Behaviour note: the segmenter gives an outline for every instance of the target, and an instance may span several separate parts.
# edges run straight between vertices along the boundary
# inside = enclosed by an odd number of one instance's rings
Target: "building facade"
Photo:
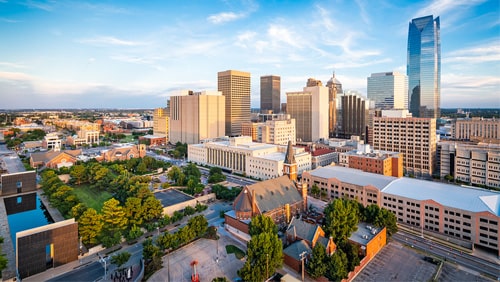
[[[370,145],[366,144],[360,144],[356,150],[347,152],[339,153],[339,165],[345,167],[357,169],[364,171],[388,176],[401,177],[403,176],[403,154],[398,152],[390,152],[370,149]]]
[[[342,86],[341,82],[335,77],[335,71],[326,84],[329,92],[329,137],[334,137],[337,126],[337,106],[338,100],[337,96],[341,95],[343,93]]]
[[[456,119],[452,124],[452,138],[458,140],[471,140],[483,142],[488,142],[495,143],[499,144],[500,136],[500,119],[470,118],[466,118],[462,119]]]
[[[329,120],[328,111],[328,88],[321,86],[312,86],[310,87],[304,87],[302,92],[287,92],[287,112],[296,122],[296,134],[298,140],[308,142],[315,142],[319,140],[328,140],[328,124]]]
[[[274,113],[280,113],[281,109],[281,102],[280,98],[281,90],[281,80],[280,76],[272,75],[265,76],[260,76],[260,111],[263,113],[268,113],[270,110]]]
[[[369,123],[369,119],[370,101],[355,91],[347,91],[340,97],[341,107],[341,117],[338,121],[338,128],[336,132],[338,136],[345,138],[349,138],[354,135],[356,136],[360,136],[362,140],[366,140],[367,127]]]
[[[221,137],[226,135],[225,113],[225,98],[220,91],[205,91],[201,92],[183,91],[180,96],[170,96],[170,142],[174,144],[178,142],[190,144],[196,144],[205,139]]]
[[[484,189],[470,188],[448,184],[405,177],[398,178],[365,172],[354,169],[337,166],[330,166],[303,173],[302,180],[310,188],[315,184],[328,195],[329,199],[344,198],[353,199],[364,205],[374,204],[387,209],[395,214],[398,222],[424,232],[432,232],[433,236],[440,237],[445,240],[470,247],[480,246],[495,251],[500,255],[500,207],[496,204],[500,199],[500,193]]]
[[[242,134],[241,129],[241,124],[250,121],[251,113],[250,96],[251,82],[250,74],[251,73],[233,70],[226,70],[228,71],[218,72],[218,91],[221,91],[223,96],[225,97],[225,131],[227,136],[238,136]]]
[[[406,174],[410,174],[419,177],[430,178],[434,172],[436,165],[436,120],[432,118],[403,118],[375,117],[373,125],[373,144],[371,144],[375,150],[398,152],[403,154],[403,166]]]
[[[374,101],[376,109],[408,109],[408,85],[407,76],[398,72],[383,72],[381,73],[372,73],[370,77],[367,78],[367,98]]]
[[[227,140],[222,140],[188,145],[188,160],[196,163],[205,165],[216,166],[239,173],[245,173],[246,175],[261,179],[270,179],[283,175],[283,163],[285,159],[286,150],[287,146],[280,146],[276,145],[252,142],[251,137],[246,136],[240,137],[232,137]],[[297,163],[299,175],[303,172],[311,169],[311,155],[302,148],[293,147]]]
[[[153,119],[153,134],[157,136],[164,136],[167,142],[169,141],[169,113],[166,108],[156,108],[155,110],[154,108]]]
[[[409,105],[409,109],[414,117],[434,118],[436,119],[440,117],[440,103],[441,61],[440,17],[435,18],[432,15],[414,19],[409,23],[407,57],[407,66]]]
[[[455,180],[472,185],[480,185],[495,188],[500,188],[500,145],[496,144],[489,144],[483,143],[473,144],[464,142],[448,141],[442,141],[437,143],[437,154],[438,166],[440,173],[440,177],[443,178],[448,175],[452,176]]]
[[[295,145],[296,135],[296,129],[295,125],[296,123],[295,119],[290,118],[290,115],[284,114],[274,115],[272,119],[269,119],[264,122],[254,123],[255,122],[243,123],[242,126],[242,135],[247,136],[251,136],[253,141],[261,143],[264,143],[280,145],[287,145],[289,140]]]

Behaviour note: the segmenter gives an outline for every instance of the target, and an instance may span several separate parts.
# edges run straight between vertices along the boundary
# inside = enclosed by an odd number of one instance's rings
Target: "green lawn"
[[[88,207],[95,209],[98,212],[100,212],[104,202],[110,199],[112,196],[111,194],[105,191],[97,191],[93,189],[86,185],[82,185],[80,186],[74,187],[74,192],[78,199]]]
[[[227,245],[226,248],[226,252],[229,254],[234,253],[237,259],[241,259],[245,256],[245,252],[244,252],[240,249],[237,247],[233,245]]]

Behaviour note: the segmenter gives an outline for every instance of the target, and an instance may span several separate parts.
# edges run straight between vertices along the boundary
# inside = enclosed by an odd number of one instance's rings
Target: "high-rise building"
[[[280,112],[281,103],[280,99],[281,83],[280,76],[272,75],[265,76],[260,76],[260,111],[263,113],[267,113],[271,111],[276,114]]]
[[[366,139],[367,127],[369,125],[370,111],[370,101],[364,97],[358,92],[350,90],[352,91],[346,91],[340,98],[340,116],[338,120],[338,126],[337,135],[344,138],[349,138],[352,136],[360,136],[364,140]]]
[[[153,119],[153,134],[159,136],[165,136],[166,138],[166,142],[170,141],[169,140],[169,123],[168,110],[165,108],[156,108],[155,110],[154,108]]]
[[[383,72],[381,73],[372,73],[370,77],[367,78],[367,98],[375,102],[375,109],[408,109],[408,91],[407,76],[398,72]]]
[[[327,82],[326,87],[328,87],[329,93],[329,135],[330,137],[334,137],[337,126],[337,97],[338,93],[339,95],[343,93],[342,86],[341,82],[335,77],[335,72],[333,72],[333,74],[329,81]]]
[[[321,139],[328,139],[328,88],[321,86],[314,86],[310,87],[304,87],[302,92],[287,92],[287,112],[296,122],[296,134],[298,140],[306,142],[315,142]]]
[[[436,164],[436,120],[431,118],[406,118],[384,117],[375,117],[373,123],[373,148],[376,150],[399,152],[403,154],[403,166],[406,173],[412,175],[419,177],[429,178],[433,175]]]
[[[249,122],[251,118],[250,100],[251,94],[250,74],[251,73],[233,70],[226,70],[228,71],[218,72],[218,91],[221,91],[223,96],[225,96],[225,131],[228,136],[238,136],[242,134],[241,129],[241,124],[244,122]]]
[[[409,24],[407,55],[407,65],[409,105],[409,109],[413,117],[440,118],[440,103],[441,59],[440,22],[439,16],[434,19],[432,15],[414,19]]]
[[[183,91],[179,96],[171,96],[170,101],[170,108],[171,112],[170,119],[170,142],[174,144],[178,142],[190,144],[195,144],[200,142],[200,140],[225,136],[225,98],[220,91],[205,91],[201,92]]]

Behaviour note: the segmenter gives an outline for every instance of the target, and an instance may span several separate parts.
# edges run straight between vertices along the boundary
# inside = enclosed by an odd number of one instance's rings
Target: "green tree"
[[[335,253],[331,256],[329,261],[327,271],[325,275],[330,281],[340,281],[345,278],[346,278],[348,274],[347,267],[347,258],[345,254],[341,249],[337,249]]]
[[[1,277],[1,272],[7,267],[8,261],[4,254],[2,253],[2,249],[0,246],[0,279]],[[0,237],[0,244],[3,244],[4,240],[4,238],[2,237]]]
[[[197,166],[193,163],[189,163],[188,165],[183,168],[183,172],[186,176],[187,177],[193,176],[195,178],[199,180],[201,176],[201,173]]]
[[[125,228],[127,224],[127,218],[124,209],[119,205],[119,201],[113,198],[112,198],[104,203],[102,208],[103,226],[102,238],[111,238],[115,239],[110,243],[118,243],[122,232]],[[115,241],[118,237],[118,242]]]
[[[259,215],[252,218],[250,223],[249,226],[249,232],[250,236],[259,235],[257,234],[265,233],[269,233],[277,235],[278,233],[278,228],[274,222],[270,217],[263,215]]]
[[[73,217],[78,221],[79,219],[88,208],[85,204],[81,203],[79,203],[77,204],[71,208],[69,215],[72,217]]]
[[[320,193],[320,190],[318,186],[316,185],[318,184],[313,184],[311,188],[311,194],[314,196],[318,197]]]
[[[97,211],[89,207],[82,215],[79,220],[78,223],[79,234],[82,239],[83,243],[88,244],[94,245],[98,243],[97,239],[100,235],[103,227],[102,215],[98,214]]]
[[[188,220],[188,225],[187,225],[192,233],[197,237],[201,236],[206,233],[208,227],[208,223],[206,218],[202,215],[198,215]]]
[[[124,209],[125,210],[125,214],[128,220],[128,222],[130,226],[137,225],[142,225],[143,221],[143,216],[144,210],[142,204],[142,200],[136,197],[129,197],[126,201]]]
[[[329,203],[324,210],[325,216],[325,231],[327,235],[332,236],[334,241],[336,242],[348,239],[351,233],[357,230],[357,225],[359,220],[358,215],[358,206],[356,201],[343,199],[335,199],[334,201]]]
[[[167,177],[178,185],[183,185],[183,183],[179,183],[179,179],[181,178],[181,174],[183,179],[186,178],[180,168],[176,166],[172,166],[167,173]]]
[[[87,174],[86,176],[87,171],[84,165],[75,165],[71,167],[70,172],[70,176],[76,180],[76,184],[79,185],[81,184],[84,179],[87,179]]]
[[[397,223],[397,219],[394,213],[384,208],[381,208],[379,213],[377,217],[374,222],[374,225],[381,228],[386,227],[387,235],[390,237],[398,231]]]
[[[282,244],[277,234],[273,234],[272,232],[265,232],[257,235],[253,235],[247,245],[247,259],[244,265],[238,272],[239,276],[245,281],[265,281],[268,277],[274,273],[277,268],[281,267],[283,261]]]
[[[139,226],[133,225],[126,235],[126,239],[130,241],[134,240],[138,238],[143,235],[143,232]]]
[[[348,270],[349,272],[354,270],[354,268],[360,264],[359,251],[359,246],[355,244],[352,244],[346,241],[342,241],[336,246],[339,248],[345,253],[347,260],[347,264]]]
[[[119,268],[123,265],[127,263],[131,256],[132,255],[128,252],[126,251],[113,255],[111,258],[111,263],[116,265]]]
[[[160,201],[153,196],[155,195],[152,195],[143,200],[143,209],[144,213],[143,216],[143,220],[147,222],[150,222],[156,219],[160,219],[162,216],[163,211],[163,207]]]
[[[312,256],[307,265],[306,264],[307,273],[313,278],[318,278],[325,275],[326,272],[328,267],[328,261],[329,257],[327,256],[325,247],[321,244],[317,243],[313,249],[312,252]]]
[[[226,176],[223,173],[221,168],[219,167],[211,167],[209,172],[208,183],[217,183],[226,180]]]

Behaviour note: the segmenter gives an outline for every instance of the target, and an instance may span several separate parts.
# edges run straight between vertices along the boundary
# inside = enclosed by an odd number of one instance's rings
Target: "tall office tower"
[[[374,117],[373,128],[373,148],[376,150],[390,151],[404,153],[403,166],[406,174],[410,174],[419,177],[430,178],[434,171],[436,163],[436,120],[432,118],[409,118],[387,117]]]
[[[267,113],[271,111],[276,114],[280,113],[280,109],[281,103],[280,99],[281,87],[280,76],[272,75],[266,76],[260,76],[260,113]]]
[[[166,108],[156,108],[155,110],[154,108],[153,119],[153,134],[156,135],[161,136],[165,136],[166,138],[166,142],[170,141],[169,140],[169,119]]]
[[[250,101],[251,94],[250,89],[250,74],[251,73],[233,70],[226,70],[228,71],[218,72],[218,91],[221,91],[223,96],[225,96],[225,105],[226,109],[225,114],[225,124],[226,122],[225,130],[227,135],[232,136],[238,136],[242,134],[241,129],[241,123],[245,122],[249,122],[251,118]]]
[[[321,86],[314,86],[310,87],[304,87],[302,92],[287,92],[287,112],[296,122],[296,134],[298,140],[308,142],[315,142],[321,139],[328,139],[328,88]]]
[[[205,91],[201,92],[183,91],[177,96],[171,96],[170,136],[171,143],[175,143],[180,142],[190,144],[195,144],[200,142],[200,140],[225,136],[225,98],[220,91]]]
[[[393,109],[398,109],[402,110],[408,108],[408,95],[407,76],[398,72],[383,72],[381,73],[372,73],[370,77],[367,78],[367,98],[375,102],[375,108],[384,110]]]
[[[413,19],[409,24],[407,55],[407,74],[409,83],[408,87],[409,103],[409,109],[414,117],[440,118],[440,112],[441,51],[440,32],[440,21],[439,17],[434,19],[432,15],[429,16]]]
[[[352,136],[360,136],[362,140],[366,140],[367,127],[369,123],[369,119],[370,101],[364,97],[359,93],[355,91],[346,91],[340,98],[341,118],[339,118],[339,127],[337,135],[344,138],[349,138]]]
[[[335,137],[335,133],[337,126],[337,94],[341,94],[343,93],[342,86],[341,82],[335,77],[335,72],[333,72],[333,74],[329,81],[327,82],[326,87],[328,87],[329,91],[329,136],[331,137]]]

